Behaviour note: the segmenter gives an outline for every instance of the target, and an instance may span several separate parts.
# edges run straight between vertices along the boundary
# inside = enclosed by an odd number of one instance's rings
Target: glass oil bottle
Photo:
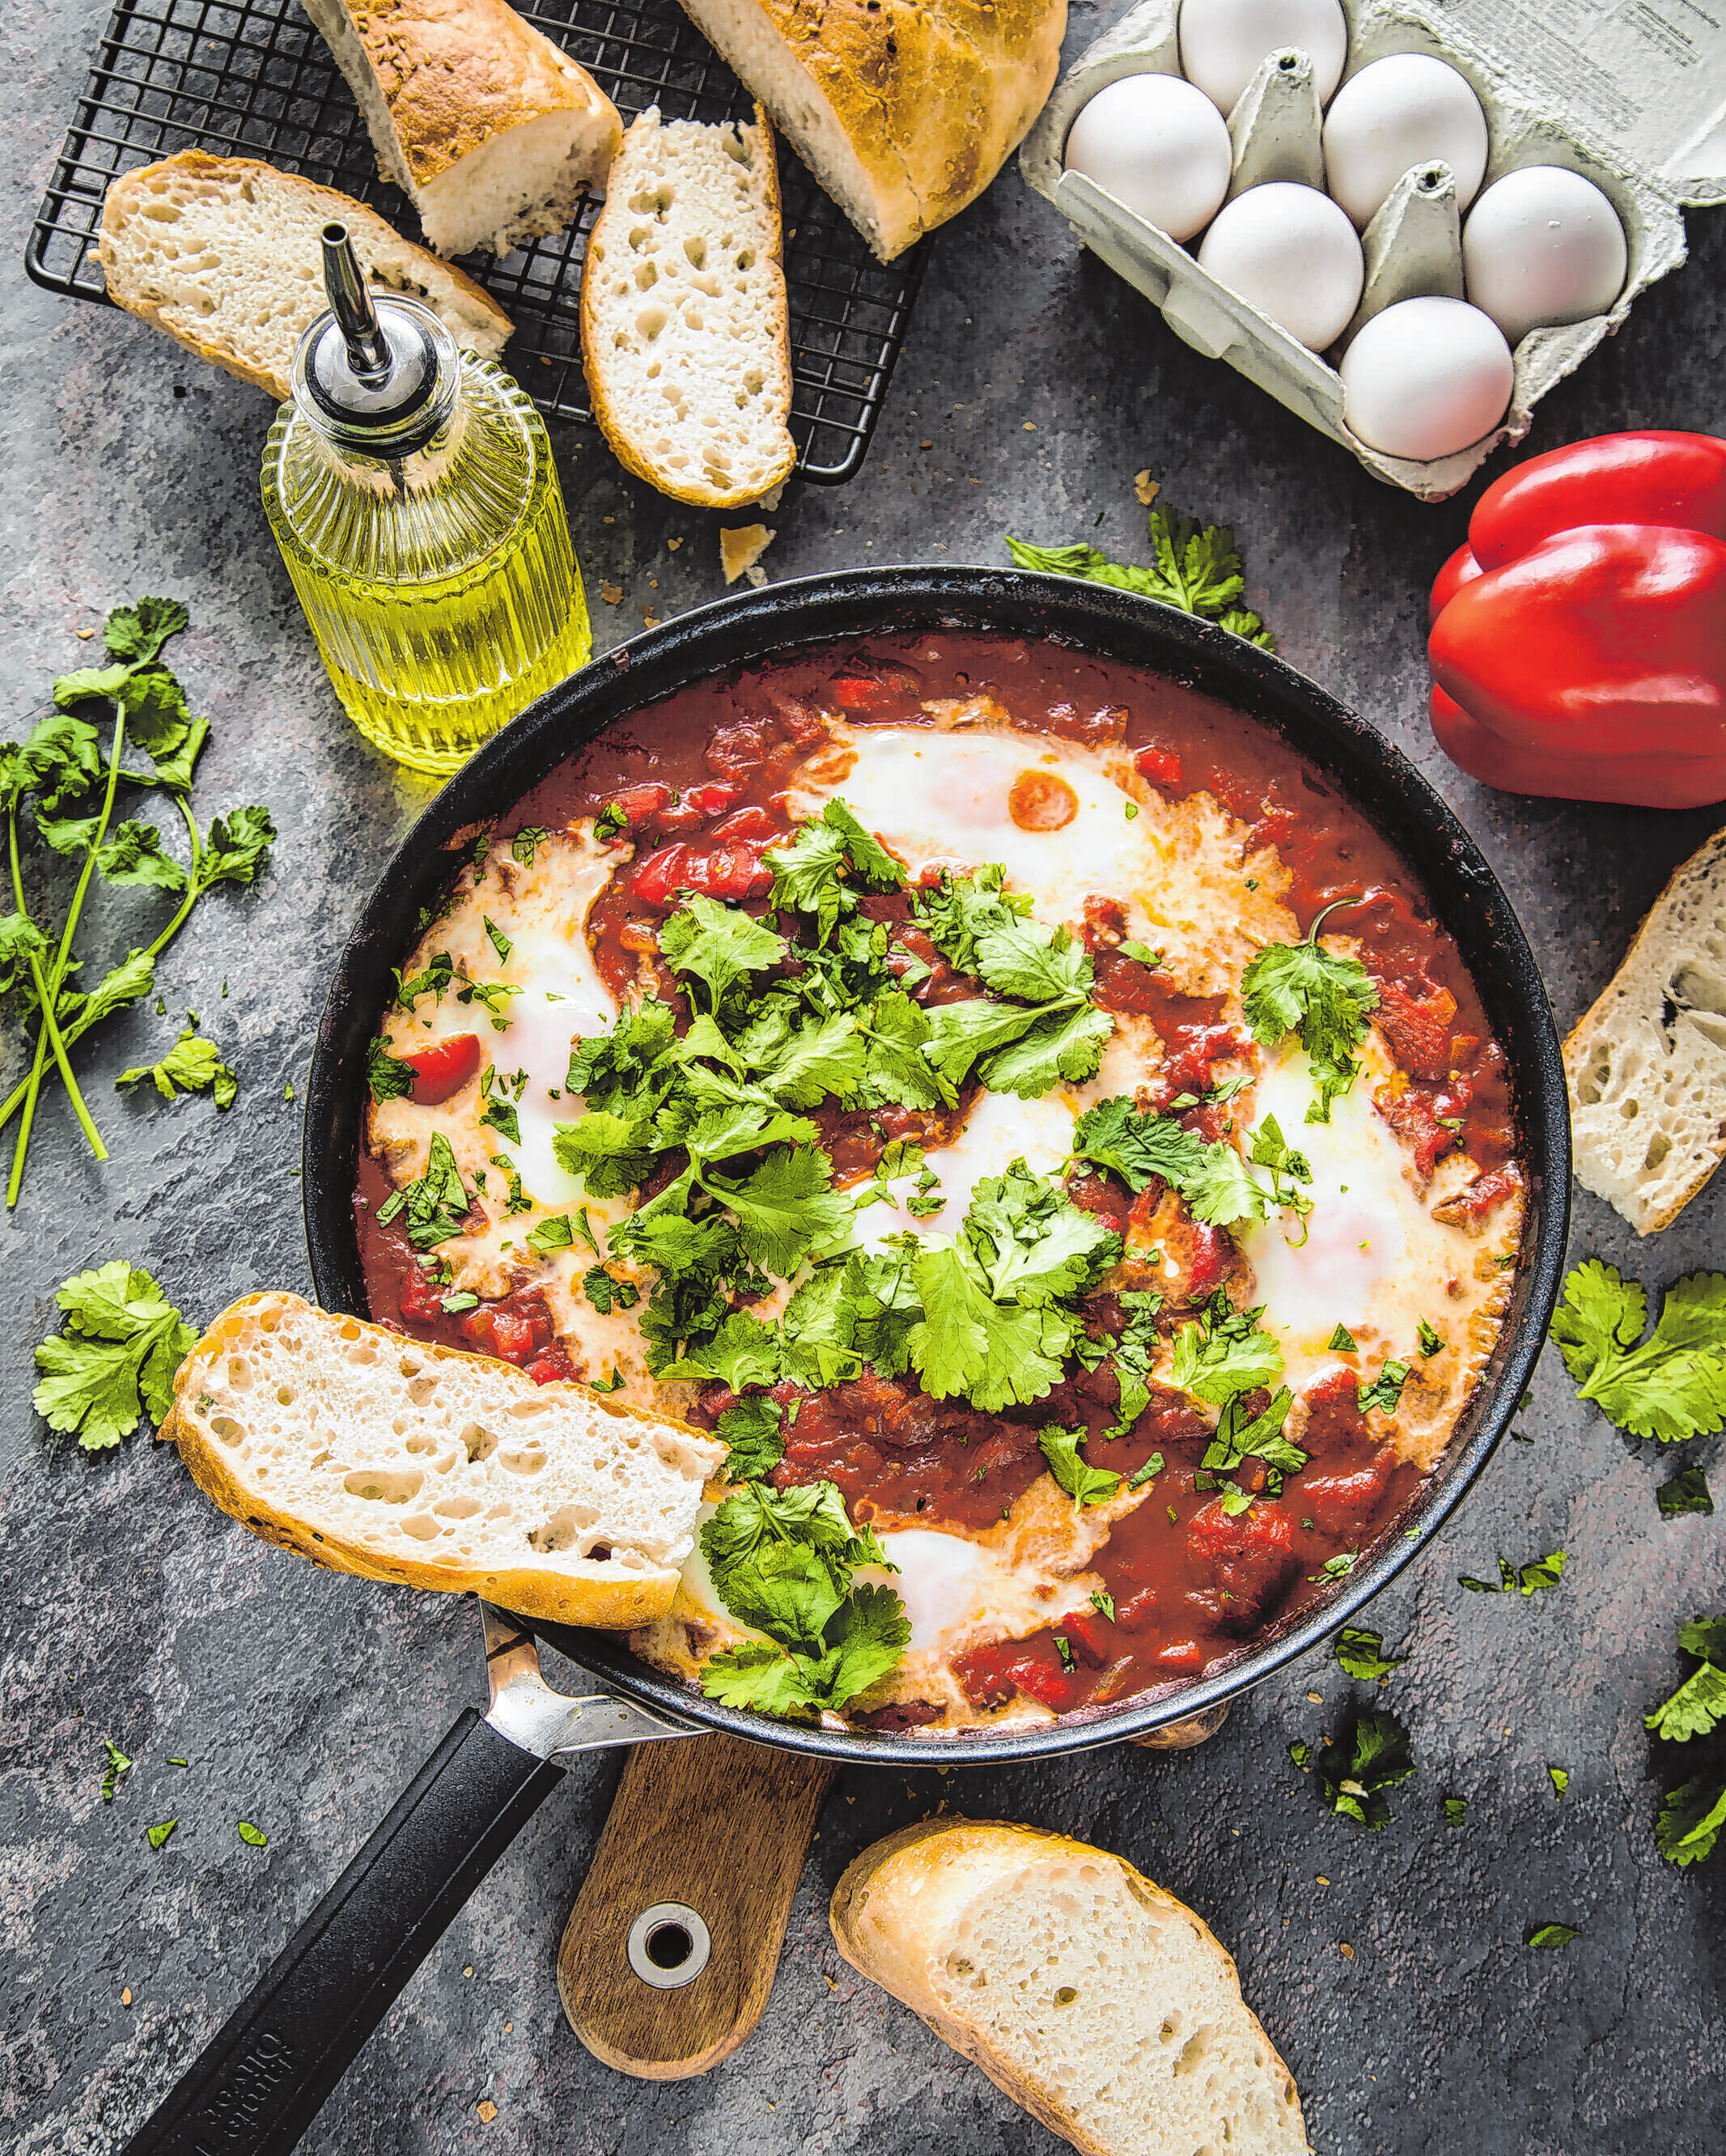
[[[500,367],[460,349],[437,316],[415,300],[368,289],[343,225],[323,228],[324,270],[330,310],[307,328],[294,359],[292,400],[280,408],[264,449],[261,490],[268,517],[335,692],[363,736],[391,757],[418,771],[446,776],[525,705],[587,660],[592,645],[589,620],[546,429],[528,397]]]

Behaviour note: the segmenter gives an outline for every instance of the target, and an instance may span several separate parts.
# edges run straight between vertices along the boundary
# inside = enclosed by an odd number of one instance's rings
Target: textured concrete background
[[[17,0],[4,19],[3,404],[0,732],[25,730],[107,606],[145,591],[183,594],[195,619],[173,661],[216,728],[197,788],[202,810],[263,799],[281,829],[273,873],[255,890],[214,896],[161,969],[167,1015],[144,1005],[81,1052],[114,1158],[95,1168],[56,1101],[40,1120],[23,1204],[6,1224],[0,1466],[5,1658],[0,1697],[0,2142],[24,2153],[107,2151],[139,2123],[320,1896],[462,1706],[484,1696],[472,1608],[321,1575],[230,1527],[146,1436],[92,1460],[32,1418],[30,1353],[64,1275],[121,1254],[149,1266],[194,1319],[260,1284],[305,1288],[294,1103],[331,963],[373,876],[424,794],[361,747],[326,688],[257,503],[266,403],[125,317],[36,292],[18,265],[108,0]],[[1726,1602],[1723,1517],[1661,1522],[1652,1493],[1675,1461],[1634,1450],[1580,1404],[1549,1352],[1529,1414],[1450,1532],[1372,1612],[1409,1661],[1386,1687],[1421,1763],[1377,1837],[1324,1815],[1285,1747],[1330,1727],[1352,1688],[1320,1657],[1260,1689],[1198,1754],[1156,1757],[1126,1747],[1028,1770],[847,1774],[823,1814],[766,2019],[740,2054],[696,2083],[643,2085],[600,2067],[567,2032],[553,1979],[554,1948],[616,1774],[604,1761],[572,1773],[437,1948],[304,2143],[318,2153],[735,2151],[1049,2150],[1052,2138],[832,1952],[826,1897],[857,1848],[937,1806],[1058,1826],[1124,1852],[1207,1918],[1299,2082],[1315,2147],[1328,2156],[1601,2156],[1726,2145],[1725,1858],[1680,1874],[1654,1852],[1659,1789],[1694,1770],[1677,1754],[1652,1766],[1641,1712],[1675,1681],[1674,1624]],[[1716,819],[1519,800],[1478,789],[1437,754],[1423,720],[1425,588],[1464,530],[1467,501],[1425,508],[1391,491],[1227,369],[1193,356],[1009,173],[940,241],[875,451],[851,488],[790,494],[766,566],[777,578],[868,560],[1001,561],[1002,531],[1145,553],[1131,474],[1148,465],[1174,505],[1235,526],[1283,652],[1404,744],[1457,809],[1513,894],[1567,1027],[1610,974],[1642,908]],[[1525,451],[1635,424],[1726,430],[1726,218],[1694,216],[1692,263],[1544,406]],[[560,429],[556,449],[591,593],[615,579],[622,603],[594,608],[602,643],[720,593],[715,522],[625,481],[593,434]],[[1657,1284],[1723,1254],[1726,1178],[1649,1245],[1582,1195],[1573,1241]],[[237,1107],[115,1095],[112,1077],[167,1045],[189,1004],[240,1070]],[[1561,1547],[1571,1553],[1563,1585],[1531,1600],[1467,1594],[1456,1577]],[[132,892],[92,910],[90,948],[120,948],[152,902]],[[111,1806],[98,1794],[106,1733],[138,1763]],[[1524,1930],[1552,1919],[1582,1931],[1564,1953],[1525,1949]],[[1112,11],[1078,6],[1068,49],[1094,36]],[[180,1829],[158,1855],[143,1828],[172,1815]],[[1442,1823],[1442,1794],[1471,1800],[1462,1827]],[[269,1832],[264,1851],[237,1840],[240,1817]],[[1557,1807],[1547,1763],[1572,1777]]]

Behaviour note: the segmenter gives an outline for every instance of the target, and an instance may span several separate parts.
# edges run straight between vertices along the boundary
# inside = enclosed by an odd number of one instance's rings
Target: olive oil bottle
[[[293,394],[270,429],[262,468],[263,504],[335,692],[362,734],[387,754],[419,771],[446,776],[531,700],[586,661],[592,648],[589,620],[546,429],[528,397],[500,367],[459,349],[437,316],[414,300],[368,289],[343,225],[322,231],[329,310],[305,332],[294,362]]]

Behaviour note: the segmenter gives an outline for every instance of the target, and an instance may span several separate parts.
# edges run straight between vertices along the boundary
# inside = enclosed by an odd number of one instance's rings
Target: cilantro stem
[[[67,1057],[66,1048],[54,1018],[53,1002],[42,973],[40,959],[33,950],[28,955],[32,980],[43,1015],[44,1029],[80,1126],[97,1161],[107,1160],[108,1152],[79,1090]],[[23,893],[18,843],[18,814],[15,802],[8,815],[9,858],[15,903],[19,914],[30,917]],[[39,1041],[34,1066],[38,1074],[43,1060]]]
[[[1307,942],[1316,950],[1322,924],[1329,915],[1336,911],[1358,906],[1362,902],[1364,894],[1359,891],[1345,895],[1329,903],[1316,914],[1308,931]]]

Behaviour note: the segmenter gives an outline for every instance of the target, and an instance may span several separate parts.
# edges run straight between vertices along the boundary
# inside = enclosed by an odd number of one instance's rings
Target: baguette
[[[1642,1236],[1667,1227],[1704,1185],[1726,1156],[1726,829],[1721,829],[1677,870],[1648,914],[1614,978],[1565,1042],[1564,1055],[1571,1100],[1575,1173],[1585,1187],[1610,1202]]]
[[[622,138],[619,115],[586,72],[501,0],[303,0],[354,93],[370,131],[382,177],[401,187],[416,204],[429,244],[448,256],[484,248],[503,255],[522,239],[559,230],[571,221],[585,187],[603,181]]]
[[[193,149],[131,172],[113,183],[104,206],[100,249],[110,297],[194,353],[284,403],[299,338],[325,306],[319,230],[332,219],[345,223],[371,285],[424,301],[446,323],[459,344],[494,358],[512,331],[509,316],[472,279],[398,235],[373,212],[340,192],[253,160],[216,157]]]
[[[1066,0],[681,0],[684,6],[883,262],[890,261],[982,193],[1022,139],[1054,86],[1066,18]]]
[[[416,1587],[478,1593],[524,1617],[621,1630],[668,1612],[693,1537],[703,1486],[725,1456],[725,1446],[654,1412],[620,1406],[573,1382],[540,1385],[506,1363],[417,1342],[350,1317],[324,1313],[290,1293],[271,1291],[242,1298],[214,1322],[176,1373],[176,1402],[159,1435],[174,1444],[201,1490],[256,1535],[334,1570]]]
[[[913,2010],[1022,2107],[1088,2156],[1181,2156],[1226,2149],[1228,2156],[1302,2156],[1309,2147],[1295,2083],[1241,1995],[1235,1964],[1201,1920],[1120,1858],[1058,1835],[1012,1824],[945,1818],[904,1828],[857,1857],[839,1881],[831,1907],[832,1933],[844,1959]]]
[[[790,475],[796,451],[787,426],[791,398],[787,300],[781,262],[780,198],[771,129],[758,105],[754,125],[664,121],[653,107],[631,125],[589,241],[581,282],[581,344],[596,421],[625,468],[675,498],[702,507],[731,508],[757,500]]]

